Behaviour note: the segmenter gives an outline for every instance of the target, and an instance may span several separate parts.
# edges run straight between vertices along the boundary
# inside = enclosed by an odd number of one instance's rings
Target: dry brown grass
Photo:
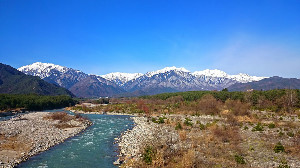
[[[0,150],[11,150],[19,152],[28,151],[30,150],[28,150],[30,147],[29,143],[20,141],[18,137],[19,136],[15,136],[7,137],[3,135],[0,135]]]
[[[179,137],[181,141],[182,141],[186,140],[187,136],[186,134],[187,134],[185,130],[180,130],[179,132],[178,130]]]
[[[241,139],[241,138],[239,134],[239,128],[235,127],[232,127],[218,126],[217,125],[210,128],[215,138],[222,142],[229,142],[233,144],[237,144]]]
[[[84,118],[80,115],[71,116],[64,112],[54,112],[56,113],[51,113],[44,117],[47,119],[56,120],[60,121],[58,122],[60,123],[55,124],[55,128],[56,127],[60,129],[63,129],[75,127],[77,126],[70,125],[68,122],[72,120],[78,119],[79,120],[84,120]]]
[[[53,112],[55,113],[50,113],[46,116],[44,117],[47,119],[58,120],[62,122],[67,122],[75,118],[76,117],[66,114],[68,113],[62,112]]]
[[[225,105],[226,109],[227,109],[232,112],[235,116],[243,116],[251,114],[249,112],[250,107],[251,107],[249,103],[243,103],[239,100],[231,100],[229,99],[225,101]]]

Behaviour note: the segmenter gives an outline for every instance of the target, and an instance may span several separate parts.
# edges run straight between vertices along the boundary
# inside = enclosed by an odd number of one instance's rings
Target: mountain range
[[[135,96],[140,95],[147,95],[168,92],[188,91],[197,90],[220,90],[231,86],[238,83],[245,83],[259,81],[265,78],[265,77],[250,76],[242,73],[235,75],[230,75],[220,70],[207,70],[191,72],[184,68],[168,67],[155,71],[144,73],[146,74],[138,73],[125,73],[117,72],[104,75],[93,75],[87,74],[81,71],[66,67],[49,63],[36,62],[32,64],[21,67],[18,70],[28,75],[37,76],[46,81],[60,86],[70,90],[75,95],[79,97],[98,97],[124,95],[128,96],[133,95]]]
[[[70,91],[62,87],[47,82],[43,80],[38,77],[27,75],[8,65],[7,65],[0,63],[0,93],[15,94],[27,94],[32,93],[42,95],[67,95],[74,96]]]
[[[295,78],[281,78],[283,77],[273,76],[275,77],[266,78],[259,81],[257,81],[246,83],[238,83],[234,84],[229,87],[228,88],[229,91],[239,91],[256,90],[263,90],[282,89],[300,89],[300,80]]]

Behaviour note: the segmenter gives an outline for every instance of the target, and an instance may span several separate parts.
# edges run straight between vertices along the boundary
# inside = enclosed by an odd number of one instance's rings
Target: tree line
[[[68,106],[72,106],[76,104],[76,100],[72,98],[69,96],[64,95],[56,96],[48,96],[33,94],[0,94],[0,109],[1,111],[15,109],[19,108],[31,111],[36,110],[42,110],[60,108]]]

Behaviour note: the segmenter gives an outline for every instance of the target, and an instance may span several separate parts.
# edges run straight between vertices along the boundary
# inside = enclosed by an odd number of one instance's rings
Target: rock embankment
[[[86,119],[68,116],[69,120],[50,119],[49,116],[52,113],[42,112],[36,112],[18,116],[6,121],[0,121],[0,167],[14,167],[19,163],[28,159],[29,157],[39,153],[46,150],[51,147],[62,142],[68,138],[73,136],[77,134],[85,129],[92,124]]]

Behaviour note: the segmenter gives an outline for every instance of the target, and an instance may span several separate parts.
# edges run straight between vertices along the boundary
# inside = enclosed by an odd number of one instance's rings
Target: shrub
[[[230,110],[234,115],[239,116],[245,115],[249,115],[250,104],[248,103],[243,103],[239,100],[231,100],[229,99],[225,101],[225,104],[228,110]]]
[[[199,122],[200,130],[202,130],[206,129],[206,126],[204,124],[200,123]]]
[[[50,113],[50,114],[46,116],[46,118],[54,120],[59,120],[61,122],[67,122],[73,119],[73,116],[71,116],[64,112],[53,112],[55,113]]]
[[[219,109],[219,108],[221,104],[221,102],[217,101],[215,97],[214,98],[211,94],[207,94],[203,96],[200,100],[201,101],[198,101],[197,109],[204,113],[205,114],[210,115],[214,115],[218,114],[220,110]]]
[[[154,156],[154,154],[153,147],[149,146],[148,145],[145,149],[145,151],[143,155],[143,159],[145,162],[145,163],[149,165],[152,164],[152,160]]]
[[[246,164],[246,163],[243,156],[237,154],[233,157],[235,157],[235,161],[239,164]]]
[[[254,127],[253,127],[252,131],[263,131],[263,125],[260,123],[259,123]]]
[[[279,142],[274,146],[274,149],[273,149],[275,153],[284,152],[285,152],[285,149],[283,145]]]
[[[164,120],[168,118],[165,117],[159,117],[157,121],[155,118],[152,118],[152,122],[160,124],[165,123],[165,121]]]
[[[184,124],[187,126],[192,126],[194,124],[190,121],[193,121],[191,119],[187,118],[185,118]]]
[[[294,137],[294,133],[292,132],[287,132],[287,135],[290,137]]]
[[[268,128],[271,128],[269,129],[274,128],[275,128],[275,124],[274,123],[270,123],[268,126]]]
[[[166,123],[163,121],[167,118],[165,117],[159,117],[158,121],[156,122],[160,124],[162,123]]]
[[[238,121],[237,120],[233,115],[234,114],[228,114],[227,116],[226,114],[227,122],[232,126],[237,126],[238,125]]]
[[[216,125],[217,126],[213,126],[211,129],[214,137],[225,143],[231,142],[229,143],[235,143],[239,142],[239,141],[241,138],[239,133],[239,129],[236,127],[220,127]]]
[[[181,124],[178,122],[175,128],[175,130],[179,130],[180,129],[181,131],[182,127]]]
[[[280,168],[290,168],[290,167],[287,163],[287,161],[283,160],[282,162],[281,160],[281,164],[277,167]]]
[[[279,137],[281,137],[285,134],[281,131],[278,133]]]

